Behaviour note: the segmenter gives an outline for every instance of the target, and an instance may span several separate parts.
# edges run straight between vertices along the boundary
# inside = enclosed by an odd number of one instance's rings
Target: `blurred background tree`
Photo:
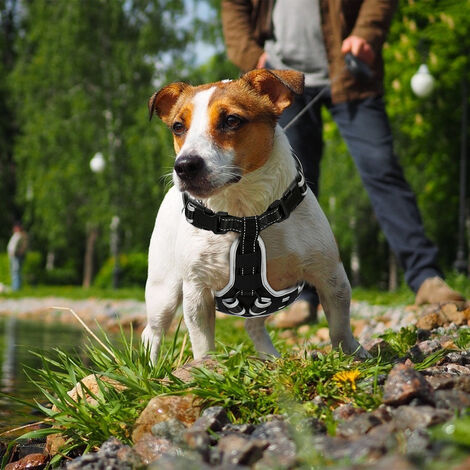
[[[220,25],[220,0],[71,0],[67,2],[0,0],[1,53],[0,85],[0,250],[6,247],[12,220],[21,214],[31,236],[37,272],[56,272],[37,281],[83,283],[84,259],[94,259],[97,265],[86,268],[85,285],[101,265],[100,286],[110,282],[109,265],[110,223],[113,216],[120,216],[121,253],[131,256],[121,258],[137,284],[139,277],[130,265],[135,259],[145,281],[145,266],[139,253],[145,254],[158,206],[169,185],[173,154],[170,134],[158,119],[148,123],[146,102],[155,89],[171,80],[187,80],[195,84],[239,76],[238,70],[226,60]],[[468,76],[470,41],[470,0],[400,0],[385,49],[388,112],[394,130],[396,150],[417,196],[428,235],[439,245],[444,269],[451,269],[456,254],[459,178],[460,127],[462,107],[461,81]],[[333,122],[325,112],[326,149],[322,168],[320,201],[331,222],[352,280],[362,285],[388,287],[395,266],[353,164]],[[427,64],[437,83],[432,95],[424,99],[414,96],[409,81],[422,62]],[[105,163],[102,173],[92,173],[89,160],[100,151]]]

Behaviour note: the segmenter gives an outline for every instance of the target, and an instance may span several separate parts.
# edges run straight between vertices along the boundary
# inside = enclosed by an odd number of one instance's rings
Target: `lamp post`
[[[112,285],[113,289],[117,289],[119,285],[120,266],[119,261],[119,231],[120,219],[118,215],[113,215],[110,226],[110,251],[114,261],[112,277]],[[95,173],[102,173],[106,166],[106,160],[101,152],[97,152],[90,161],[90,168]]]

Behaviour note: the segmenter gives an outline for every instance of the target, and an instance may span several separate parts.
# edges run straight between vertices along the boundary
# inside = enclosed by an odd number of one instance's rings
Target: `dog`
[[[245,328],[261,358],[279,356],[265,327],[267,306],[271,301],[282,303],[295,297],[304,281],[315,286],[328,321],[332,346],[364,358],[368,354],[352,336],[349,315],[351,290],[330,226],[313,193],[306,186],[285,134],[277,123],[279,116],[303,90],[304,75],[294,70],[252,70],[237,79],[196,86],[181,82],[169,84],[153,95],[149,102],[150,119],[156,113],[172,131],[176,156],[173,172],[174,185],[167,193],[159,209],[150,243],[148,275],[145,294],[148,321],[141,338],[150,349],[151,361],[156,362],[163,333],[169,326],[178,307],[182,303],[184,320],[188,330],[195,360],[202,357],[215,348],[215,315],[217,294],[226,293],[240,267],[249,271],[242,280],[244,286],[239,297],[219,300],[217,305],[226,306],[230,313],[245,317]],[[250,308],[244,295],[250,288],[250,282],[257,282],[267,298],[251,290],[256,302]],[[209,227],[199,228],[191,217],[191,211],[198,213]],[[291,186],[296,196],[294,203],[285,190]],[[270,224],[259,225],[267,213],[271,214]],[[219,217],[225,228],[218,228],[211,223]],[[259,270],[252,264],[255,257],[262,265]],[[237,258],[242,244],[246,250]],[[258,281],[263,274],[263,285]]]

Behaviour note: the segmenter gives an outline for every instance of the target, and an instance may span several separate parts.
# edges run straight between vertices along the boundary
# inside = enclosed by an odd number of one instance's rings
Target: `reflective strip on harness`
[[[256,242],[256,249],[251,258],[253,260],[250,264],[248,256],[239,252],[240,238],[236,238],[232,244],[230,251],[230,271],[228,284],[222,289],[215,292],[216,309],[227,314],[249,318],[267,316],[285,307],[294,302],[304,287],[304,283],[299,283],[294,287],[277,291],[270,286],[267,279],[266,250],[262,238],[258,235]],[[249,278],[249,288],[247,288],[248,283],[244,282],[244,278]],[[239,259],[244,259],[240,267]]]

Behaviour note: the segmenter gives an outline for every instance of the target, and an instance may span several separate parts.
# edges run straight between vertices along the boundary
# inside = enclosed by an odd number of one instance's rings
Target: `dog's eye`
[[[182,135],[185,131],[185,127],[183,123],[179,122],[175,122],[172,126],[172,130],[175,135]]]
[[[233,130],[238,129],[242,123],[242,119],[238,116],[234,115],[227,115],[225,118],[224,122],[224,126],[228,129]]]

